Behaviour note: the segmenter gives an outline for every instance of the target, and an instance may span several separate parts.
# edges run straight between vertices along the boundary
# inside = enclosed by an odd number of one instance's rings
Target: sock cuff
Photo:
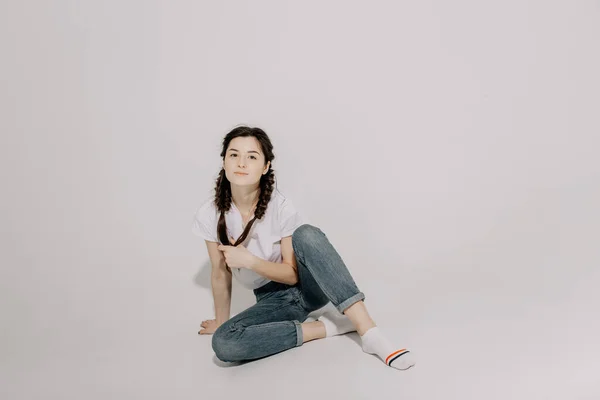
[[[379,328],[378,325],[367,330],[361,337],[361,339],[366,340],[364,339],[368,340],[368,337],[375,335],[379,332]]]
[[[337,330],[335,325],[333,322],[328,319],[326,315],[322,315],[319,319],[324,325],[326,332],[326,337],[330,337],[335,335]]]

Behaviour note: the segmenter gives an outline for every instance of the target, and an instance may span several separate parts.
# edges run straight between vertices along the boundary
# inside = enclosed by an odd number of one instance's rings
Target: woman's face
[[[270,162],[265,165],[265,157],[261,149],[260,144],[256,138],[252,137],[237,137],[230,142],[222,164],[225,170],[226,176],[232,185],[246,186],[258,184],[262,175],[268,171]]]

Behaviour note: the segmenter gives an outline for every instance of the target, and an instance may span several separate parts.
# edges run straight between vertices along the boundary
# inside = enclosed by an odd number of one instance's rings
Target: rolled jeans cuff
[[[295,320],[291,322],[294,322],[296,328],[297,340],[296,347],[301,346],[303,343],[303,333],[302,329],[301,324],[299,321]]]
[[[352,305],[357,302],[365,299],[365,296],[363,292],[359,292],[359,293],[353,296],[336,306],[339,312],[343,314],[344,310],[345,310]]]

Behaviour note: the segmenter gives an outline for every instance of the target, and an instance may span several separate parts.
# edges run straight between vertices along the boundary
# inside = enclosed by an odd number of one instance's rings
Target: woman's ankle
[[[326,337],[326,333],[325,326],[322,321],[313,321],[311,322],[307,322],[301,323],[301,325],[303,336],[303,343],[305,343],[312,340],[321,339]]]
[[[356,328],[358,334],[361,336],[365,333],[370,329],[376,326],[375,322],[373,320],[370,316],[363,301],[358,301],[346,309],[344,313],[353,323]]]

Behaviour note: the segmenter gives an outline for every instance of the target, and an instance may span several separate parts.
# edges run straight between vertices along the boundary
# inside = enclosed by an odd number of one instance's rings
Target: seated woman
[[[275,176],[271,164],[274,158],[272,144],[266,133],[259,128],[239,127],[229,132],[223,140],[221,155],[224,162],[216,183],[215,196],[203,203],[196,212],[192,228],[193,233],[205,239],[212,267],[211,281],[215,307],[215,319],[202,321],[199,335],[212,334],[212,346],[217,358],[227,362],[252,360],[265,357],[303,344],[311,340],[357,331],[361,338],[363,352],[377,355],[386,365],[405,371],[416,363],[410,350],[393,345],[378,328],[370,316],[364,303],[365,296],[358,288],[342,259],[323,232],[318,228],[304,223],[292,203],[274,188]],[[232,275],[244,286],[254,291],[257,303],[230,319]],[[315,321],[305,322],[310,315]]]

